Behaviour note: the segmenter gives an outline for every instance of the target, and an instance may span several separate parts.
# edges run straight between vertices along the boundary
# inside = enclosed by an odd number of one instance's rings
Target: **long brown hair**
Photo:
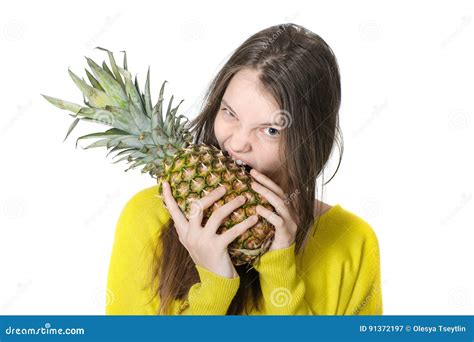
[[[290,23],[269,27],[253,35],[240,45],[213,79],[206,94],[199,114],[190,124],[195,144],[205,143],[219,146],[214,133],[213,124],[219,109],[222,97],[232,77],[240,70],[248,68],[258,71],[260,80],[265,89],[270,92],[279,104],[286,129],[281,131],[282,141],[280,152],[283,164],[281,169],[283,176],[280,186],[286,190],[287,203],[299,226],[296,235],[296,253],[301,252],[309,236],[315,220],[314,210],[317,178],[321,175],[325,186],[336,174],[342,159],[343,149],[342,135],[339,125],[339,111],[341,99],[340,75],[337,61],[331,49],[321,37],[300,25]],[[155,296],[159,295],[160,301],[159,314],[166,314],[173,299],[184,299],[192,285],[200,281],[195,265],[186,249],[179,241],[173,222],[169,220],[159,235],[152,267],[151,285]],[[240,287],[227,312],[228,316],[247,313],[247,302],[258,310],[262,295],[258,273],[248,265],[236,266],[240,278]],[[324,183],[324,171],[335,143],[339,146],[339,162],[336,170],[328,182]]]

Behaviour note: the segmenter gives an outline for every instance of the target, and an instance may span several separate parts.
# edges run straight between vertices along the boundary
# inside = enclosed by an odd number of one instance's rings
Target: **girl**
[[[338,117],[341,98],[340,78],[337,61],[331,49],[321,37],[299,25],[285,24],[264,29],[247,39],[233,54],[214,79],[206,95],[203,110],[192,122],[195,143],[205,143],[218,146],[236,160],[241,160],[252,168],[253,189],[267,199],[278,212],[273,213],[263,207],[257,207],[257,213],[275,226],[275,236],[270,248],[253,267],[248,265],[233,266],[226,247],[238,236],[255,224],[251,217],[220,235],[215,232],[224,219],[245,202],[237,198],[214,212],[205,226],[201,225],[202,211],[221,198],[225,192],[217,189],[195,203],[196,213],[188,221],[178,207],[168,186],[164,186],[164,204],[157,196],[157,186],[142,190],[127,203],[118,221],[108,276],[107,314],[258,315],[325,315],[382,314],[381,280],[378,241],[371,225],[338,204],[331,206],[315,198],[316,180],[323,172],[340,134]],[[342,157],[343,145],[337,144],[341,147],[339,165]]]

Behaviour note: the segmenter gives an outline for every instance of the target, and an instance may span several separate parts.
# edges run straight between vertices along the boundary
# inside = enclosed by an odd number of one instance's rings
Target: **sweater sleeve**
[[[318,272],[304,272],[304,280],[296,268],[295,243],[285,249],[267,252],[260,258],[260,262],[254,265],[260,276],[265,312],[269,315],[314,315],[324,312],[341,315],[382,315],[382,297],[379,246],[375,233],[369,225],[359,223],[338,239],[340,243],[334,243],[325,250],[320,250],[323,256],[330,256],[331,259],[321,258],[334,261],[326,263]],[[322,305],[323,301],[330,304],[322,310],[314,305]],[[313,292],[317,290],[324,299],[314,300],[318,295]],[[315,253],[319,251],[312,249]],[[328,278],[328,282],[323,281]]]
[[[294,242],[292,245],[284,249],[267,252],[261,256],[260,261],[253,266],[259,272],[265,312],[269,315],[314,315],[305,298],[306,291],[305,282],[298,276],[296,266],[295,248],[296,244]]]
[[[157,313],[159,303],[157,299],[150,302],[152,295],[150,288],[148,273],[153,260],[153,254],[156,244],[157,234],[166,221],[160,200],[155,197],[154,187],[141,191],[132,197],[126,204],[120,215],[116,227],[109,265],[107,285],[106,315],[153,315]]]
[[[381,278],[380,255],[378,240],[373,230],[369,227],[366,234],[361,248],[360,257],[350,298],[344,313],[346,315],[383,315],[383,309]]]
[[[236,294],[240,284],[240,277],[232,278],[223,277],[212,272],[203,267],[196,265],[197,270],[200,278],[200,282],[193,285],[188,292],[188,299],[183,302],[182,303],[175,314],[184,315],[226,315],[228,309],[232,301]]]
[[[161,229],[169,219],[169,215],[162,202],[156,195],[156,186],[142,191],[131,198],[125,206],[118,220],[116,227],[114,241],[109,266],[106,295],[106,315],[157,315],[160,301],[159,297],[152,292],[150,280],[151,269],[154,253],[161,255],[160,245],[157,240]],[[196,265],[197,270],[201,281],[190,288],[186,301],[174,300],[171,306],[171,314],[176,315],[225,315],[229,306],[239,287],[240,278],[225,278]]]

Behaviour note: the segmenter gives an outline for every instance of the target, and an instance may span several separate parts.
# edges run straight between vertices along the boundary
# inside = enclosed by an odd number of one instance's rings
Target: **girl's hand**
[[[220,235],[216,233],[219,227],[226,217],[230,215],[233,211],[245,203],[245,197],[239,196],[213,212],[204,227],[201,226],[204,210],[210,207],[226,193],[226,188],[222,186],[214,190],[205,196],[192,202],[189,219],[188,221],[173,197],[169,184],[165,181],[163,184],[163,196],[167,207],[174,222],[180,241],[189,253],[195,264],[205,268],[210,271],[227,278],[236,278],[238,275],[228,253],[227,248],[230,243],[248,229],[257,223],[258,219],[257,215],[253,215],[224,232]]]
[[[254,169],[252,169],[250,173],[255,180],[252,183],[252,189],[267,199],[277,212],[277,214],[260,205],[257,206],[256,210],[258,215],[262,216],[275,226],[275,237],[268,251],[284,249],[290,246],[294,243],[296,237],[297,225],[293,220],[290,214],[288,206],[284,203],[285,199],[284,191],[275,183],[269,178]]]

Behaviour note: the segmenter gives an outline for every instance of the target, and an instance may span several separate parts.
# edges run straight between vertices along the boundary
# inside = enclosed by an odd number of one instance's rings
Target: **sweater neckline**
[[[321,215],[316,217],[316,219],[325,217],[327,216],[337,209],[341,208],[340,207],[340,204],[336,204],[332,206],[330,207],[332,208],[330,208]]]

